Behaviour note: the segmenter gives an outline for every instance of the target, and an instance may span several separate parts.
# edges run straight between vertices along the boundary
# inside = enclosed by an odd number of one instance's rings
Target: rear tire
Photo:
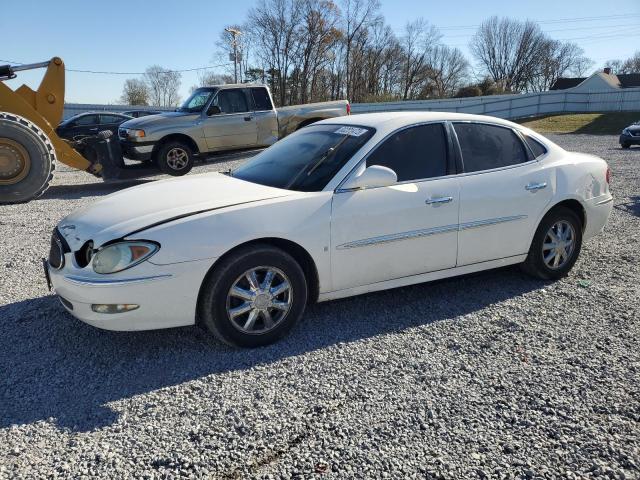
[[[286,335],[302,316],[306,305],[308,292],[306,278],[300,265],[286,252],[266,244],[257,244],[241,248],[222,260],[208,275],[201,288],[198,305],[198,322],[218,339],[231,346],[250,348],[271,344]],[[251,272],[255,272],[253,287],[250,280]],[[267,282],[267,275],[271,275],[271,279]]]
[[[582,223],[577,215],[571,209],[560,207],[552,210],[542,219],[534,236],[527,258],[522,265],[522,270],[533,276],[545,280],[555,280],[566,276],[572,268],[580,254],[582,241]]]
[[[156,155],[157,162],[158,166],[163,173],[173,176],[181,176],[186,174],[192,169],[194,162],[194,156],[193,152],[189,146],[179,141],[169,141],[160,147]]]
[[[10,204],[27,202],[42,195],[48,187],[52,178],[56,159],[54,147],[44,131],[32,122],[23,117],[9,113],[0,112],[0,204]]]

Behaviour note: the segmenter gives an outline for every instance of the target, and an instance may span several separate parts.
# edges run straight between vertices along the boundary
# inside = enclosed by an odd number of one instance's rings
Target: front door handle
[[[244,120],[247,121],[251,121],[252,119],[252,117],[251,116],[248,116],[244,117]]]
[[[428,199],[424,202],[428,205],[436,204],[442,204],[452,202],[453,198],[454,197],[448,196],[445,196],[441,197],[433,197],[429,199]]]
[[[542,182],[540,183],[531,183],[525,186],[525,189],[529,191],[535,192],[535,191],[543,189],[547,187],[547,183],[546,182]]]

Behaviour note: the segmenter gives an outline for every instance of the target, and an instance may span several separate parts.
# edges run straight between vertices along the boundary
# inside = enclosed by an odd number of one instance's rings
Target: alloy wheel
[[[281,270],[270,266],[260,266],[248,270],[235,280],[227,295],[226,309],[228,317],[234,327],[243,333],[254,334],[264,334],[276,328],[285,318],[291,309],[293,298],[293,292],[290,280]]]
[[[174,147],[167,152],[167,165],[174,170],[182,170],[188,165],[189,157],[188,153],[183,149],[178,147]]]
[[[544,262],[547,267],[553,270],[561,268],[570,260],[575,249],[576,234],[573,226],[567,220],[560,220],[552,225],[547,232],[544,239],[542,247],[542,257]]]

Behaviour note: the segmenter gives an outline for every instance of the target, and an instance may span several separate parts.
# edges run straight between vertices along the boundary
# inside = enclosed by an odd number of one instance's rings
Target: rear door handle
[[[529,191],[535,191],[543,189],[547,187],[547,183],[546,182],[543,182],[539,183],[531,183],[525,186],[525,189]]]
[[[448,203],[452,202],[453,198],[454,197],[448,196],[445,196],[441,197],[434,197],[426,200],[425,202],[427,205]]]

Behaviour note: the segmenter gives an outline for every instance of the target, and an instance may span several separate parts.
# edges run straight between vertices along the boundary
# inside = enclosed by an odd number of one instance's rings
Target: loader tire
[[[10,204],[27,202],[40,196],[46,191],[52,178],[56,160],[55,149],[44,131],[32,122],[20,116],[0,111],[0,204]]]

